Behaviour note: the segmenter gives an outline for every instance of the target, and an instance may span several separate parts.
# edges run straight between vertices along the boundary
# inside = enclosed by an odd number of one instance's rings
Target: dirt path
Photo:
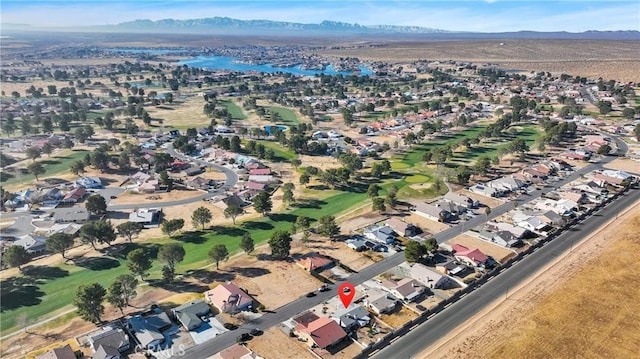
[[[418,358],[483,358],[483,350],[501,344],[523,319],[521,314],[530,312],[548,295],[556,291],[592,260],[597,259],[604,249],[612,245],[616,240],[621,231],[627,230],[628,224],[640,221],[640,207],[637,203],[618,217],[605,224],[597,231],[593,233],[570,251],[559,257],[553,262],[543,268],[530,279],[510,292],[507,298],[503,298],[496,300],[464,324],[452,331],[446,336],[415,357]]]

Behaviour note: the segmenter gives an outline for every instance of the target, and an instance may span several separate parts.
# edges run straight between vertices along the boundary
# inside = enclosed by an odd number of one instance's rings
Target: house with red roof
[[[469,248],[459,244],[453,244],[452,248],[454,252],[454,257],[459,260],[475,267],[482,267],[489,261],[489,257],[478,249],[476,248]]]
[[[222,312],[232,313],[249,309],[253,306],[255,301],[254,298],[245,291],[231,282],[221,284],[210,290],[204,293],[205,300],[213,305]]]
[[[81,201],[88,194],[86,190],[82,187],[78,187],[71,191],[66,194],[62,200],[63,203],[76,203]]]
[[[347,335],[343,328],[333,319],[324,317],[317,317],[315,314],[308,312],[310,315],[305,316],[305,320],[298,322],[297,326],[294,328],[294,332],[304,341],[312,347],[317,347],[322,349],[326,349],[342,341]],[[293,322],[297,322],[295,317]]]
[[[257,169],[252,169],[249,171],[249,175],[256,175],[260,176],[269,175],[271,174],[271,169],[269,168],[255,168]]]
[[[296,260],[296,264],[304,269],[309,272],[314,271],[322,270],[327,268],[333,266],[334,262],[333,260],[327,257],[321,255],[316,252],[311,252]]]

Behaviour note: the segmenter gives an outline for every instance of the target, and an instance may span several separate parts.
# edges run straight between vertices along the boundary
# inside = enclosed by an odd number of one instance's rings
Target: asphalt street
[[[636,203],[640,197],[640,189],[636,188],[631,190],[626,194],[549,242],[532,254],[526,257],[453,304],[372,356],[372,358],[381,359],[392,358],[397,359],[412,358],[454,329],[468,320],[490,303],[499,298],[508,296],[509,289],[517,286],[527,278],[565,252],[570,250],[586,236],[594,232],[607,221],[616,217],[620,212]]]

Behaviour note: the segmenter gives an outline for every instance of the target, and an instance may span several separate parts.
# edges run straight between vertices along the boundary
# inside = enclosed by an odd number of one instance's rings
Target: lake
[[[180,61],[180,65],[186,65],[190,67],[203,68],[211,70],[225,70],[241,72],[247,72],[252,71],[268,73],[274,73],[278,72],[287,73],[304,76],[312,76],[321,74],[332,75],[340,74],[345,75],[349,75],[353,73],[346,71],[337,72],[330,64],[325,70],[305,70],[300,68],[300,66],[290,67],[278,67],[267,64],[256,64],[238,63],[234,57],[222,56],[200,56],[193,59]],[[373,73],[367,66],[360,65],[360,75],[372,75]]]

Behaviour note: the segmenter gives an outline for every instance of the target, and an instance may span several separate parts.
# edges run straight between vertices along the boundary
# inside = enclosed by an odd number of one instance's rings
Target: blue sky
[[[227,1],[205,0],[198,1],[180,0],[168,1],[146,0],[131,0],[127,1],[109,0],[64,1],[60,0],[39,1],[19,0],[0,0],[0,18],[1,22],[51,26],[114,24],[137,19],[148,19],[155,20],[168,18],[183,19],[223,16],[246,20],[261,19],[309,23],[317,23],[323,20],[330,20],[369,25],[412,25],[456,31],[470,31],[493,32],[526,30],[543,31],[628,30],[640,30],[640,0],[614,1],[551,1],[456,0],[442,1],[423,0],[395,1],[372,0],[368,1],[349,0],[283,1]]]

